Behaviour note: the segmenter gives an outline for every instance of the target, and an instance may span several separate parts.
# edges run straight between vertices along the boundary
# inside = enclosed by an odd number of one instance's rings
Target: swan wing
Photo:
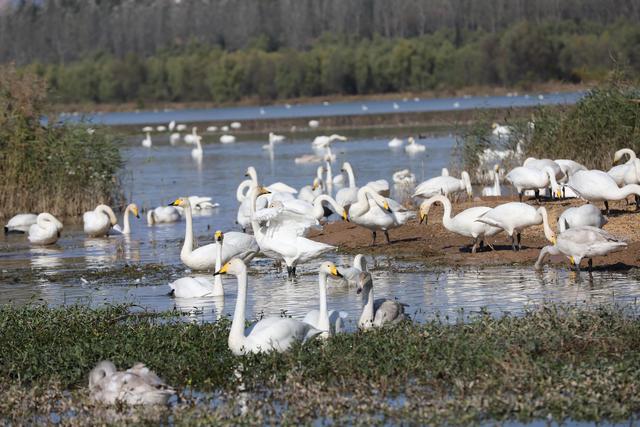
[[[168,284],[172,290],[175,297],[180,298],[197,298],[209,295],[213,292],[213,284],[206,279],[198,277],[184,277],[172,282]]]
[[[386,323],[395,323],[405,319],[404,309],[405,305],[393,300],[385,299],[379,299],[374,301],[374,311],[375,311],[373,323],[374,326],[381,326]]]

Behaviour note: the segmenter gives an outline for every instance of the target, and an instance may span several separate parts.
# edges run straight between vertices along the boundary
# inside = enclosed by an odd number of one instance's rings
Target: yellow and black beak
[[[428,215],[422,212],[419,213],[419,219],[420,217],[419,223],[422,224],[424,222],[426,226],[428,219]]]
[[[557,245],[557,237],[555,236],[553,236],[551,240],[551,241],[555,247],[556,243]]]
[[[573,267],[574,266],[576,265],[575,260],[573,256],[571,256],[569,257],[570,263]]]
[[[218,230],[217,230],[214,235],[215,240],[217,241],[222,240],[223,236],[224,235],[222,231]]]
[[[268,189],[264,187],[260,187],[259,191],[259,195],[270,194],[272,193],[268,190]]]
[[[346,209],[343,209],[342,218],[345,221],[349,222],[348,215]]]
[[[179,199],[177,199],[173,202],[168,205],[169,206],[181,206],[182,202],[182,200],[178,198]]]
[[[229,262],[227,262],[221,269],[213,274],[214,276],[223,274],[227,274],[227,273],[229,266]]]
[[[337,269],[335,265],[333,265],[330,270],[330,271],[333,276],[340,277],[340,278],[344,276],[337,270]]]
[[[137,208],[133,208],[132,210],[135,216],[135,217],[139,219],[140,218],[138,209]]]
[[[386,211],[391,212],[392,212],[387,201],[385,200],[383,204],[383,207]]]

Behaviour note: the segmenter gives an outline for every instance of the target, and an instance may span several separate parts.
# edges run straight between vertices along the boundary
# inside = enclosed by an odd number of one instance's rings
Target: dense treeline
[[[498,33],[478,31],[464,33],[464,43],[456,43],[456,31],[442,30],[430,35],[406,39],[374,37],[370,40],[328,35],[322,36],[310,49],[300,50],[287,48],[271,51],[267,39],[255,40],[251,47],[234,51],[227,51],[220,47],[193,43],[181,48],[168,49],[146,58],[130,52],[122,58],[109,54],[95,54],[78,61],[62,64],[33,64],[28,66],[46,79],[57,100],[62,102],[233,101],[246,97],[258,97],[262,100],[335,94],[360,94],[457,88],[474,85],[517,85],[554,80],[578,82],[603,78],[614,62],[636,72],[640,72],[640,26],[627,22],[619,22],[607,26],[574,24],[570,21],[550,21],[537,24],[519,22]]]
[[[634,0],[329,0],[11,0],[0,15],[0,62],[16,61],[19,65],[35,61],[60,62],[78,59],[94,51],[106,52],[121,58],[130,53],[146,56],[194,41],[206,45],[217,45],[226,51],[250,47],[256,38],[265,37],[270,49],[309,48],[322,34],[329,33],[360,39],[370,39],[377,35],[387,38],[412,38],[432,34],[443,29],[451,30],[453,45],[458,48],[465,40],[465,33],[477,31],[491,33],[501,32],[516,22],[526,21],[536,25],[546,21],[569,21],[575,24],[591,23],[599,25],[610,25],[622,18],[636,23],[640,22],[640,2]]]

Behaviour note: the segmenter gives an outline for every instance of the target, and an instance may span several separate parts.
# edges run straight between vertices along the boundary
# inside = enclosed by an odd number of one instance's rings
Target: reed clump
[[[142,360],[179,390],[180,401],[162,411],[162,417],[170,417],[175,423],[308,424],[325,422],[375,424],[472,424],[495,421],[542,419],[596,421],[627,421],[640,411],[640,352],[640,323],[635,306],[623,307],[545,306],[534,308],[520,316],[495,317],[485,312],[466,317],[465,322],[452,324],[437,318],[422,325],[408,321],[391,328],[337,335],[325,343],[318,341],[296,346],[287,353],[234,357],[226,346],[230,321],[199,324],[179,321],[175,312],[155,314],[137,311],[133,306],[114,306],[93,310],[79,305],[54,309],[43,306],[16,307],[8,305],[0,307],[0,415],[0,420],[17,424],[48,414],[39,413],[44,407],[83,422],[100,416],[100,408],[87,401],[86,374],[101,359],[111,359],[121,368]]]
[[[98,128],[91,129],[83,125],[59,123],[48,113],[47,89],[43,81],[35,75],[18,71],[12,66],[0,67],[0,162],[2,169],[0,176],[0,217],[7,217],[20,212],[40,212],[47,211],[60,216],[76,215],[93,208],[99,203],[111,203],[119,190],[117,174],[123,162],[113,137],[106,129]],[[48,125],[43,124],[42,119],[48,116]]]

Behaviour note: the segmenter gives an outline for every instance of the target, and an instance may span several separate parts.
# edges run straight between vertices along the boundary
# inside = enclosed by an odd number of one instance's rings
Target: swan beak
[[[132,210],[135,216],[135,217],[139,219],[140,218],[138,209],[137,208],[133,208]]]
[[[333,276],[340,277],[340,278],[344,276],[337,270],[337,269],[335,265],[332,265],[331,269],[330,267],[330,271]]]
[[[551,241],[555,247],[556,243],[557,245],[557,237],[555,236],[553,236],[551,240]]]
[[[356,293],[359,294],[361,293],[363,288],[359,285],[358,285],[356,289]]]
[[[312,190],[315,191],[318,187],[318,185],[315,181],[312,186]]]
[[[556,196],[559,200],[562,196],[562,194],[560,190],[557,190],[556,192]]]
[[[180,200],[179,198],[177,199],[173,202],[168,205],[169,206],[181,206],[182,204],[181,198]]]
[[[343,220],[349,222],[348,215],[346,210],[343,210],[342,217]]]
[[[214,276],[222,274],[226,274],[228,270],[229,264],[229,262],[228,262],[218,271],[213,274]]]
[[[391,210],[387,201],[385,200],[383,204],[383,207],[386,211],[391,212]]]
[[[575,260],[573,256],[570,256],[569,259],[572,266],[575,266]]]
[[[214,235],[216,241],[218,241],[222,240],[223,236],[223,232],[219,230],[217,230]]]
[[[260,187],[259,191],[259,195],[270,194],[272,193],[268,190],[268,189],[264,187]]]
[[[427,225],[428,217],[428,215],[422,212],[419,213],[420,218],[420,222],[418,223],[422,224],[424,221],[425,225]]]

